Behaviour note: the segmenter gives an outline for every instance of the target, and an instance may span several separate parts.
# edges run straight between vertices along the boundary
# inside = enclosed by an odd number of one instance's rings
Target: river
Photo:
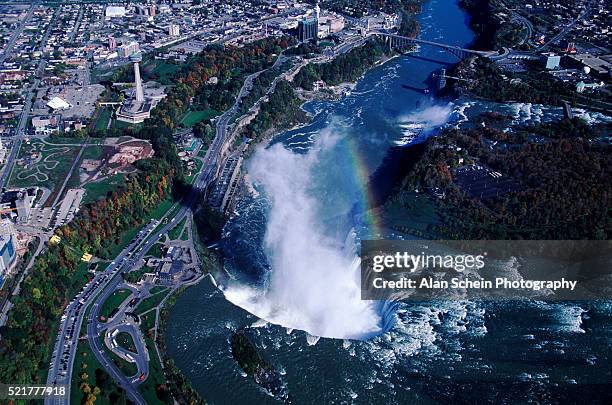
[[[257,151],[246,166],[253,193],[238,204],[237,215],[225,226],[223,248],[228,273],[215,277],[225,291],[218,290],[208,278],[185,291],[171,310],[166,339],[169,354],[206,400],[214,404],[279,403],[244,374],[232,357],[229,341],[234,331],[250,326],[249,333],[268,361],[278,368],[292,403],[439,403],[454,400],[472,403],[483,400],[584,398],[602,391],[612,380],[609,348],[612,338],[610,304],[588,305],[532,302],[518,304],[459,302],[396,305],[392,308],[359,300],[355,254],[360,238],[390,237],[384,223],[369,208],[376,197],[367,179],[378,169],[392,147],[409,144],[447,122],[460,122],[472,108],[475,113],[492,107],[468,101],[442,102],[421,91],[432,72],[457,61],[453,56],[437,48],[424,47],[416,53],[394,59],[366,73],[349,96],[335,102],[321,101],[307,103],[304,108],[315,116],[309,125],[280,134],[269,148]],[[423,39],[465,46],[473,39],[465,14],[453,0],[427,1],[419,18]],[[558,116],[561,111],[528,105],[502,105],[503,109],[520,121]],[[593,384],[586,394],[576,387]]]

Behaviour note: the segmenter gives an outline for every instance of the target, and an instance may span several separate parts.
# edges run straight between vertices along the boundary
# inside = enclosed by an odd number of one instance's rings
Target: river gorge
[[[486,109],[502,110],[521,122],[552,119],[562,114],[560,109],[524,104],[493,105],[466,100],[442,101],[421,90],[433,72],[458,61],[453,55],[437,48],[421,47],[417,52],[392,59],[366,73],[350,94],[337,101],[311,101],[303,106],[314,118],[308,125],[281,133],[267,147],[260,147],[244,165],[250,192],[237,204],[236,214],[225,227],[222,245],[226,268],[223,274],[216,274],[184,292],[170,312],[166,338],[168,353],[209,403],[275,403],[280,401],[247,377],[232,356],[230,341],[234,332],[246,327],[265,359],[278,371],[291,403],[432,403],[453,399],[468,402],[519,395],[524,399],[577,395],[573,388],[577,383],[604,384],[610,377],[611,304],[604,302],[587,306],[565,303],[522,302],[509,305],[503,302],[378,303],[360,300],[358,248],[361,239],[397,237],[373,208],[380,190],[374,190],[369,180],[386,159],[389,150],[419,141],[444,125],[453,125]],[[426,1],[420,17],[421,38],[466,47],[473,39],[466,15],[453,0]],[[583,112],[585,119],[597,118]]]

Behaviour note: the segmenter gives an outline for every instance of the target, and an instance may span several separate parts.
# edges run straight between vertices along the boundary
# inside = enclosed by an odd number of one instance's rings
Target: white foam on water
[[[321,132],[321,136],[306,154],[298,154],[286,149],[280,144],[258,150],[249,163],[248,170],[251,180],[261,188],[269,200],[270,207],[264,242],[271,270],[265,288],[258,288],[230,281],[222,289],[227,299],[258,317],[271,323],[305,331],[310,335],[346,339],[359,339],[382,332],[380,315],[374,303],[361,300],[359,277],[359,261],[353,249],[347,249],[344,242],[332,239],[324,233],[318,214],[319,199],[311,191],[314,179],[313,171],[322,155],[333,148],[341,136],[333,131],[333,126]]]

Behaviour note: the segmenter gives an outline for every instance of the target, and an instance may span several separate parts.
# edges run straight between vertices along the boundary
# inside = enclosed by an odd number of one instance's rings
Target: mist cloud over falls
[[[337,240],[325,234],[318,213],[321,201],[312,191],[316,177],[313,172],[323,156],[334,148],[339,137],[324,130],[321,137],[307,154],[296,154],[277,144],[267,149],[260,149],[251,160],[248,170],[250,179],[264,192],[269,201],[270,207],[264,243],[271,268],[266,290],[262,290],[242,285],[230,284],[223,290],[227,299],[266,321],[289,328],[303,330],[315,336],[338,338],[363,338],[381,331],[381,319],[374,303],[360,300],[359,271],[359,260],[351,246],[345,246],[344,240]]]

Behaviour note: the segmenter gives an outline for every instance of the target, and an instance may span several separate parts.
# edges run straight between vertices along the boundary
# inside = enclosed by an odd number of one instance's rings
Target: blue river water
[[[394,59],[366,73],[349,95],[336,102],[320,101],[307,103],[304,108],[314,116],[309,125],[280,134],[269,148],[257,152],[246,165],[251,192],[237,207],[237,214],[225,228],[223,247],[227,272],[215,278],[223,287],[223,292],[208,278],[184,292],[171,311],[166,338],[168,352],[206,400],[214,404],[243,404],[280,402],[244,374],[231,355],[229,340],[234,332],[245,327],[265,358],[279,371],[291,403],[390,403],[573,402],[610,396],[612,377],[612,305],[608,303],[553,303],[535,302],[507,303],[443,302],[399,304],[392,309],[360,301],[355,294],[355,246],[360,238],[388,236],[369,209],[373,198],[367,179],[381,166],[390,148],[411,143],[447,122],[461,122],[468,114],[492,109],[506,111],[519,122],[557,118],[561,111],[534,105],[490,105],[463,100],[452,103],[435,100],[423,90],[431,73],[457,60],[440,49],[425,47],[413,54]],[[423,38],[455,45],[467,45],[473,38],[464,13],[453,0],[434,0],[426,3],[419,19]]]

